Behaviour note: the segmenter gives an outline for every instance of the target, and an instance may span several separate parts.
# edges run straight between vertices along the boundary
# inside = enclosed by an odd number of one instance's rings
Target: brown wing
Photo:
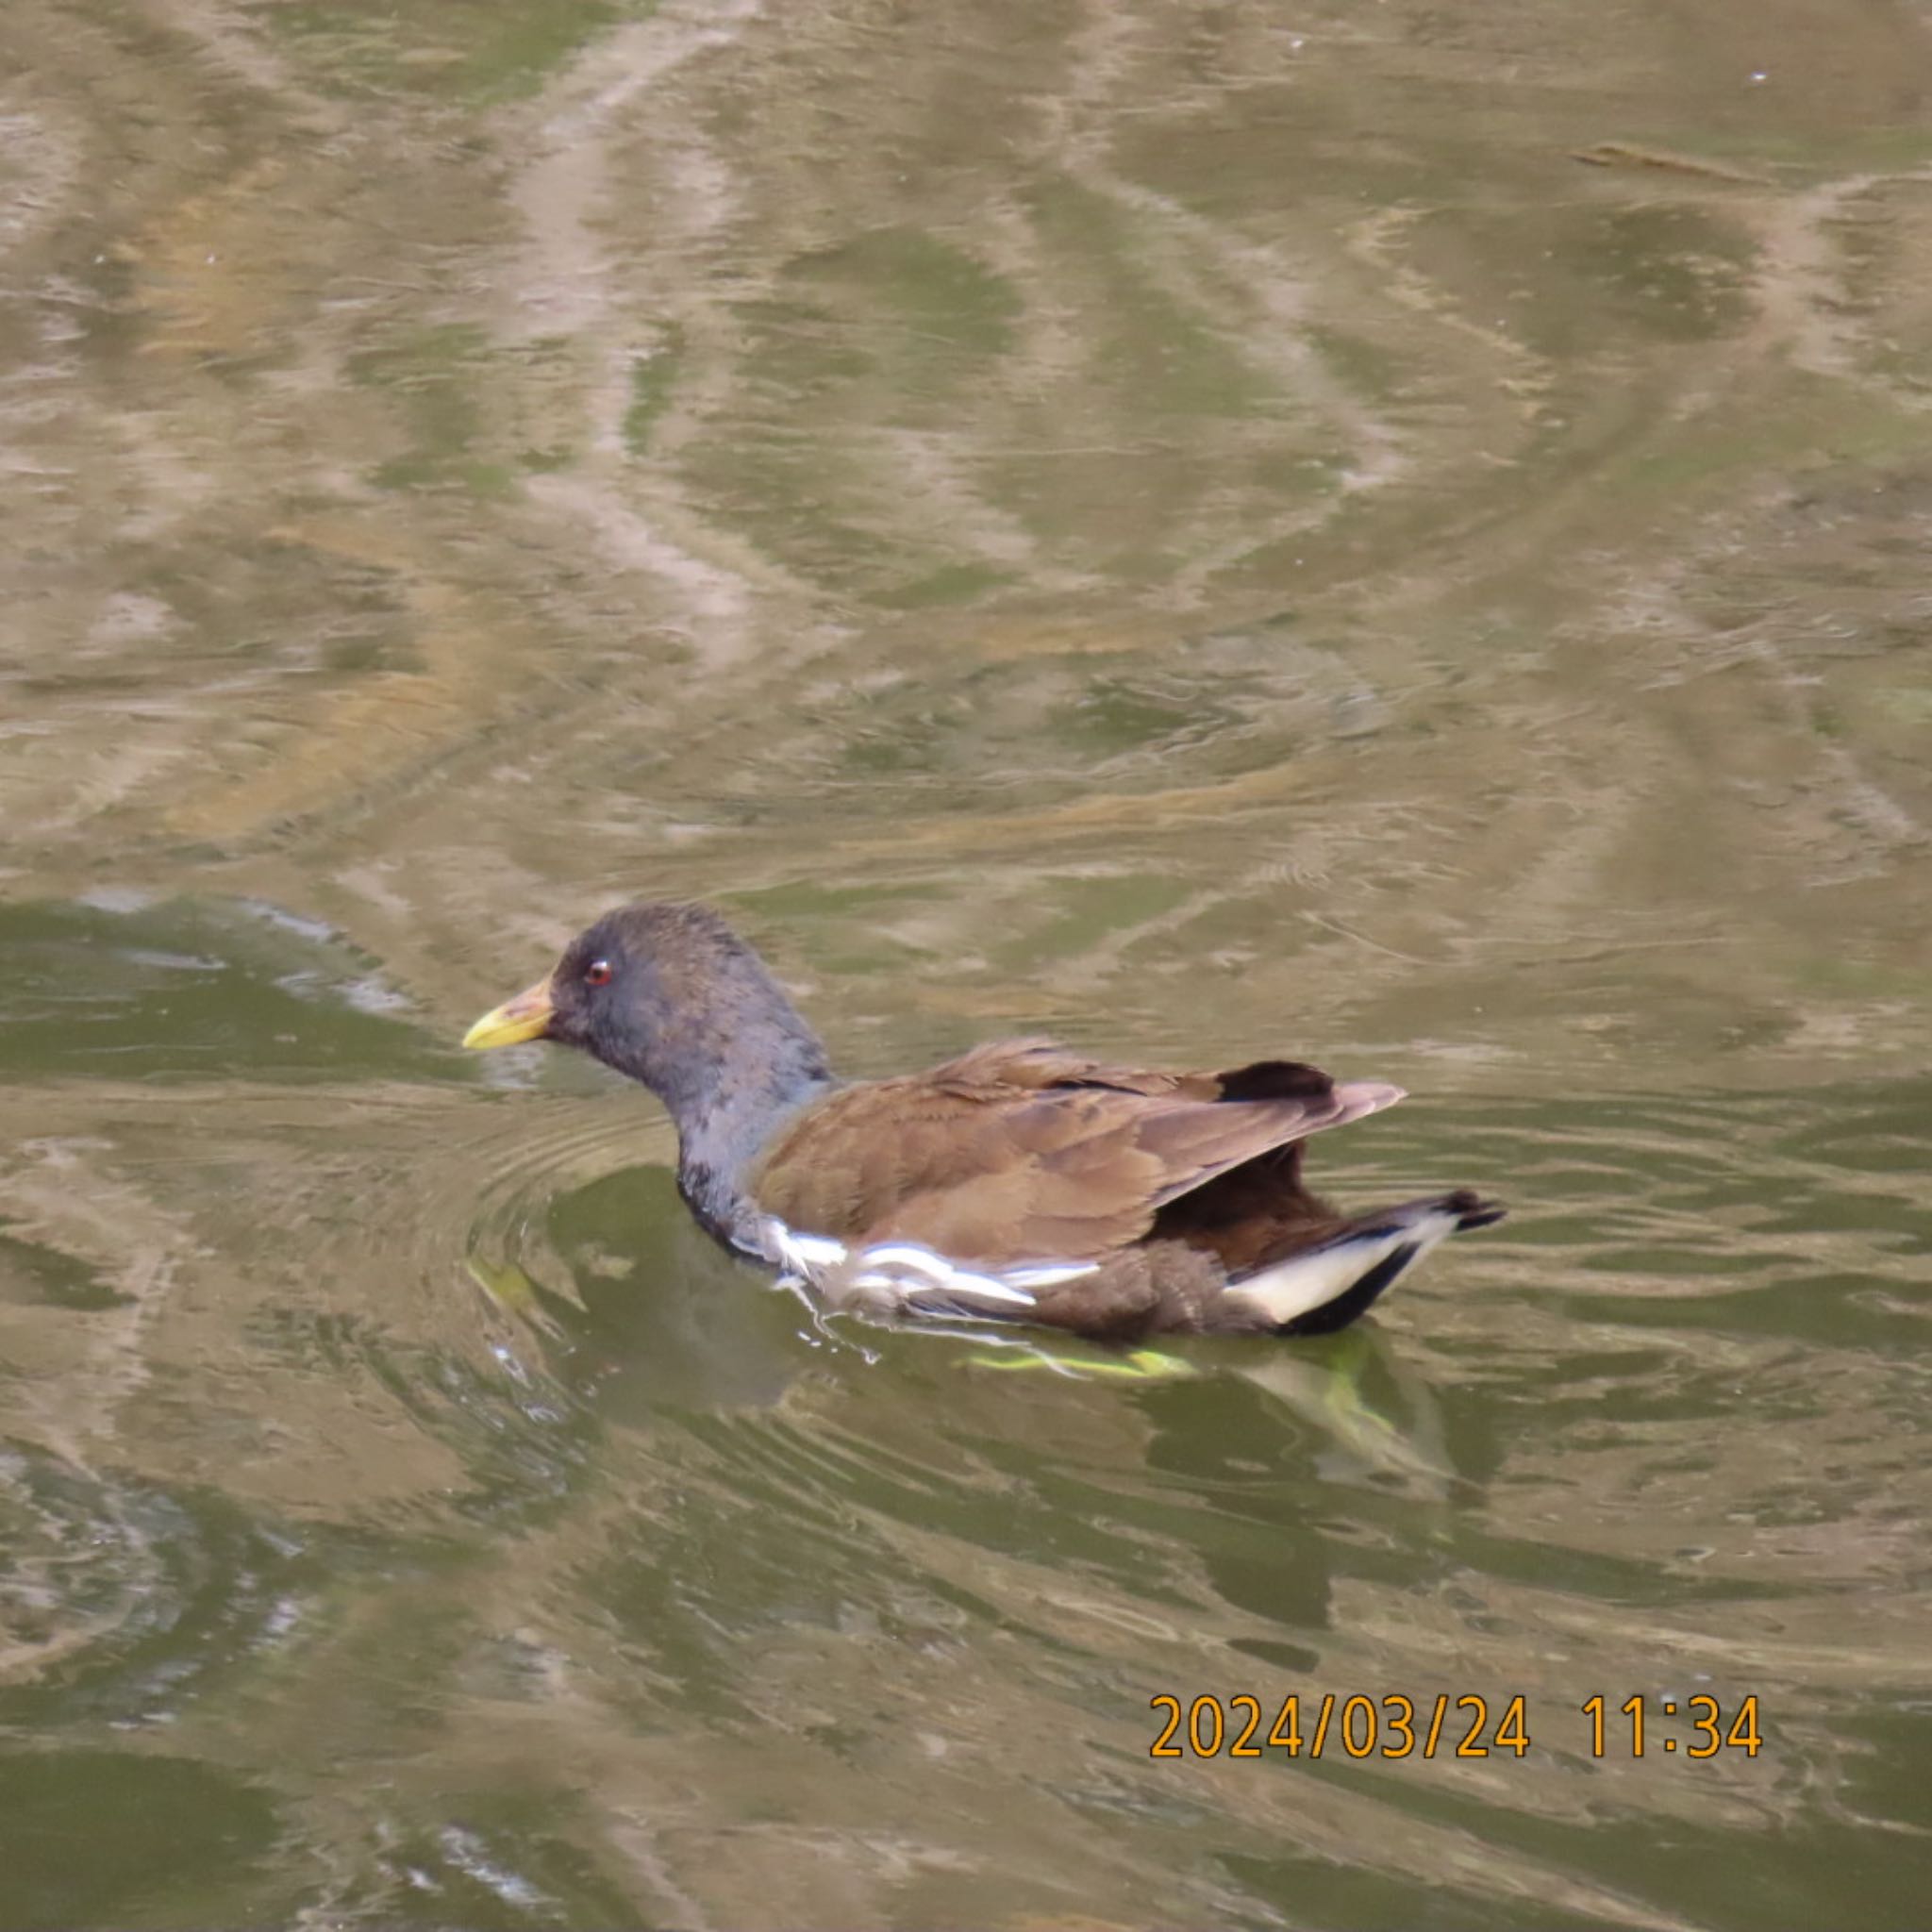
[[[759,1205],[796,1230],[845,1240],[910,1239],[955,1258],[992,1264],[1041,1258],[1094,1259],[1146,1236],[1161,1208],[1233,1169],[1313,1133],[1363,1116],[1402,1097],[1398,1089],[1364,1083],[1339,1087],[1313,1069],[1274,1061],[1224,1074],[1174,1074],[1107,1066],[1039,1041],[984,1046],[924,1074],[844,1089],[805,1114],[773,1146],[753,1189]]]

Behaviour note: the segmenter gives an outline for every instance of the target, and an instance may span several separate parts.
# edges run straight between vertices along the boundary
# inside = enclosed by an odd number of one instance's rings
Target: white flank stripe
[[[1003,1271],[1003,1278],[1014,1286],[1031,1290],[1055,1286],[1096,1273],[1100,1264],[1091,1261],[1079,1263],[1038,1263],[1019,1264]]]
[[[939,1286],[949,1293],[1028,1307],[1034,1306],[1036,1297],[1025,1290],[1009,1284],[994,1276],[968,1270],[952,1270]]]
[[[841,1264],[846,1257],[845,1245],[830,1238],[795,1234],[776,1218],[767,1217],[763,1231],[769,1245],[786,1270],[809,1278]]]
[[[885,1241],[853,1251],[833,1238],[795,1232],[770,1216],[761,1229],[768,1249],[786,1272],[809,1285],[825,1288],[835,1306],[841,1290],[883,1296],[903,1312],[919,1315],[921,1297],[937,1296],[994,1305],[1007,1309],[1031,1308],[1036,1302],[1034,1291],[1091,1273],[1096,1264],[1036,1262],[991,1273],[967,1268],[921,1244],[904,1241]]]
[[[916,1244],[907,1242],[875,1243],[859,1251],[859,1259],[870,1267],[903,1267],[924,1274],[935,1280],[945,1279],[952,1272],[952,1265],[936,1252]]]

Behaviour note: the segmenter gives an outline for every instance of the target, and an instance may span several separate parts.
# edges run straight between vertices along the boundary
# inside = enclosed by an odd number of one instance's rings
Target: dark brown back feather
[[[753,1184],[758,1204],[794,1229],[857,1242],[894,1238],[918,1241],[951,1257],[992,1265],[1042,1258],[1098,1259],[1159,1231],[1221,1257],[1266,1251],[1284,1230],[1324,1211],[1300,1191],[1294,1145],[1308,1134],[1354,1120],[1401,1098],[1399,1089],[1367,1084],[1338,1087],[1312,1068],[1270,1061],[1221,1074],[1159,1073],[1105,1065],[1040,1040],[985,1044],[926,1074],[842,1089],[809,1108],[774,1140]]]

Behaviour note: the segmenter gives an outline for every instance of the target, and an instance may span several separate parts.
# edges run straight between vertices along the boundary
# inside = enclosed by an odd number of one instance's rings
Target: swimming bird
[[[677,1187],[697,1222],[728,1250],[776,1269],[833,1308],[878,1318],[1028,1324],[1116,1342],[1175,1332],[1325,1334],[1357,1320],[1414,1260],[1450,1233],[1490,1225],[1506,1211],[1466,1189],[1346,1216],[1308,1193],[1300,1174],[1306,1140],[1383,1110],[1406,1096],[1385,1082],[1338,1082],[1308,1064],[1271,1058],[1220,1073],[1168,1073],[1114,1065],[1038,1038],[988,1042],[924,1073],[850,1084],[835,1077],[821,1041],[754,950],[710,908],[642,900],[607,914],[574,940],[545,978],[475,1022],[463,1044],[483,1049],[544,1039],[580,1048],[656,1093],[678,1134]]]

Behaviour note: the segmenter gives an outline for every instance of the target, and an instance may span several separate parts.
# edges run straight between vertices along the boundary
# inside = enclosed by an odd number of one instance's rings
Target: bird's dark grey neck
[[[706,1230],[731,1249],[763,1255],[762,1216],[749,1196],[749,1184],[758,1158],[786,1119],[837,1085],[819,1040],[796,1014],[786,1014],[782,1025],[762,1017],[718,1045],[708,1066],[658,1091],[672,1117],[679,1140],[678,1187],[689,1207]]]
[[[558,970],[572,1001],[559,1036],[649,1088],[666,1106],[679,1138],[679,1191],[707,1231],[731,1247],[762,1253],[761,1219],[748,1194],[758,1157],[784,1120],[836,1085],[823,1044],[753,949],[705,908],[645,903],[617,912],[579,938]]]

